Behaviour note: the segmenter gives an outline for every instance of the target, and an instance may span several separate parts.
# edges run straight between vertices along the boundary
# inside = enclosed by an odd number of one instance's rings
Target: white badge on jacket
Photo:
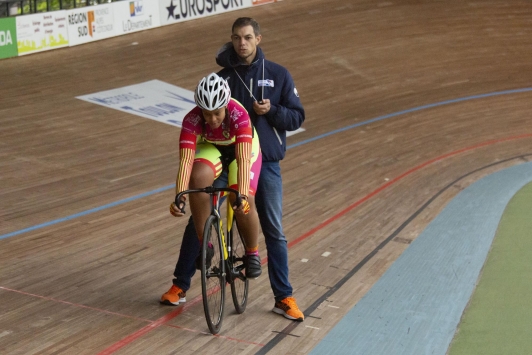
[[[274,87],[274,81],[271,79],[266,79],[264,80],[259,80],[258,82],[258,86]]]

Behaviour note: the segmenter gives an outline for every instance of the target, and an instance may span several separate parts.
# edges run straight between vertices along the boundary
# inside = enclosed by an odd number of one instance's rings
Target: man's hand
[[[265,115],[268,111],[269,113],[271,106],[270,101],[269,99],[265,99],[259,102],[255,101],[253,104],[253,108],[257,115]]]

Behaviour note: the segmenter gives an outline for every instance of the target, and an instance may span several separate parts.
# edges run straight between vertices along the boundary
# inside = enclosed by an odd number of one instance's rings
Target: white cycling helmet
[[[215,73],[211,73],[200,81],[194,93],[194,99],[196,104],[201,108],[210,111],[218,109],[225,106],[229,103],[231,96],[231,92],[229,87],[227,81],[220,77]]]

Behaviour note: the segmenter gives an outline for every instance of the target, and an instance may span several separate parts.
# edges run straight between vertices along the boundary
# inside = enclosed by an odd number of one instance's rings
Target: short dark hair
[[[239,17],[241,18],[237,18],[233,24],[232,29],[232,34],[236,28],[239,28],[251,25],[253,28],[255,36],[261,35],[260,34],[260,27],[258,23],[255,19],[248,17]]]

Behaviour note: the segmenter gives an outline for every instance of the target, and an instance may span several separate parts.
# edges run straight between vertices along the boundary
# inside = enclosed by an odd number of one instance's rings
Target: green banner
[[[4,18],[0,20],[0,59],[5,58],[13,57],[18,55],[17,43],[16,32],[16,22],[15,18]]]

